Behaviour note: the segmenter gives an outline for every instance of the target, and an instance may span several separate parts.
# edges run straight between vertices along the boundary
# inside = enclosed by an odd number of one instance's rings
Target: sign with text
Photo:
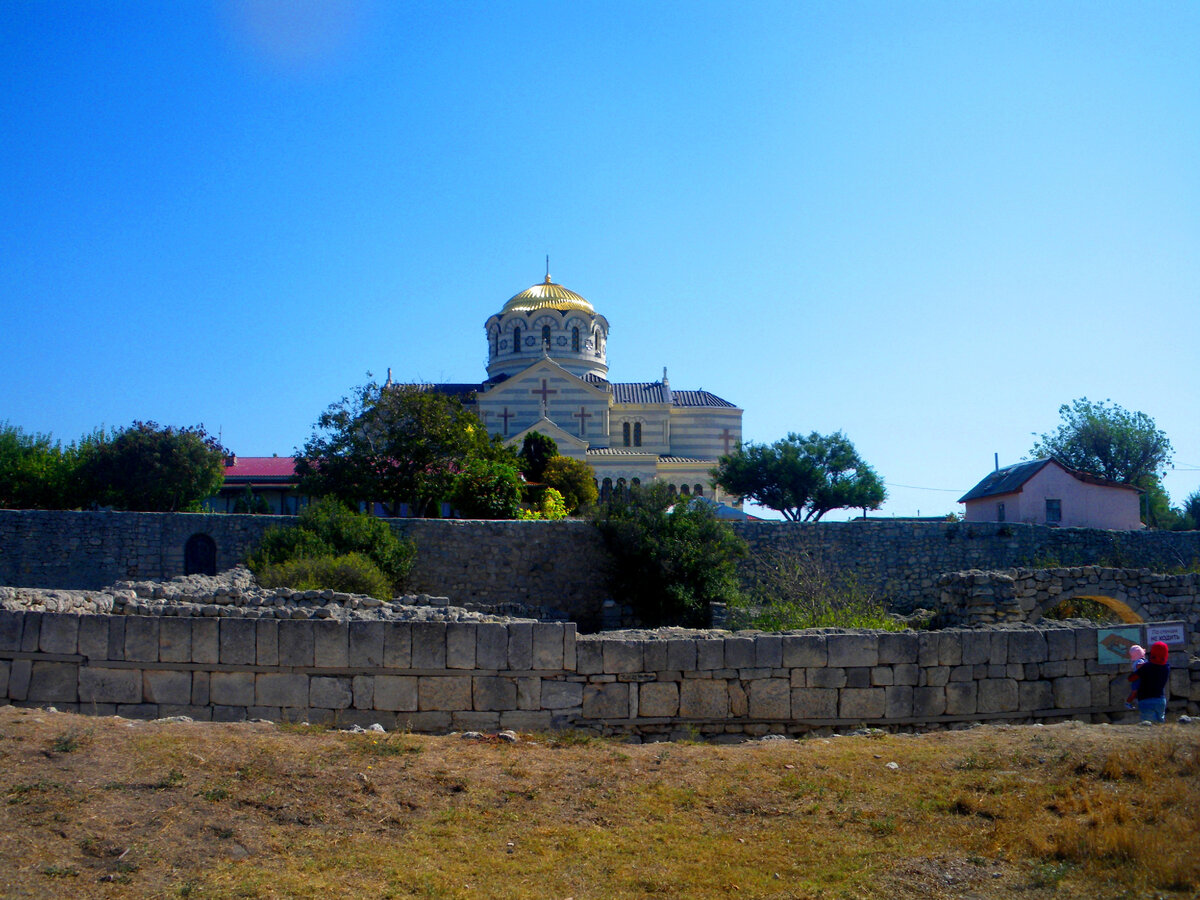
[[[1175,622],[1155,623],[1145,625],[1146,639],[1146,647],[1157,641],[1163,641],[1171,648],[1181,648],[1187,645],[1187,631],[1185,622]]]
[[[1126,664],[1130,662],[1128,654],[1129,648],[1138,643],[1142,640],[1142,627],[1137,625],[1101,628],[1097,630],[1098,652],[1098,662],[1105,665]]]

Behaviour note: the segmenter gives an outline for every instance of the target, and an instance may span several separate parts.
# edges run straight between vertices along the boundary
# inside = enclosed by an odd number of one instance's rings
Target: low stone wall
[[[1122,702],[1127,689],[1123,667],[1098,664],[1095,628],[1016,627],[922,633],[812,632],[783,634],[673,633],[579,637],[572,623],[407,622],[215,617],[78,615],[0,610],[0,697],[9,702],[139,718],[179,715],[224,721],[252,718],[409,728],[419,731],[579,728],[641,736],[796,734],[853,727],[926,728],[976,721],[1034,721],[1067,716],[1088,719],[1126,717]],[[1200,664],[1178,659],[1172,677],[1173,711],[1200,711]]]

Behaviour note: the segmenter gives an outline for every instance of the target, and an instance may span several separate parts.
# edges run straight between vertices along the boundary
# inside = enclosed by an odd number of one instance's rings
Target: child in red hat
[[[1165,722],[1166,692],[1169,680],[1170,668],[1168,661],[1169,651],[1166,642],[1158,641],[1149,646],[1148,661],[1129,676],[1129,680],[1135,683],[1138,706],[1141,722]]]

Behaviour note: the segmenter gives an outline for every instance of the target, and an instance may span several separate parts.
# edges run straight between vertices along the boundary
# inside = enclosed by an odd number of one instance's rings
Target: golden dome
[[[522,312],[527,313],[546,309],[563,310],[580,310],[594,315],[594,308],[585,298],[551,281],[548,274],[543,283],[536,284],[510,298],[501,311],[501,316],[513,312]]]

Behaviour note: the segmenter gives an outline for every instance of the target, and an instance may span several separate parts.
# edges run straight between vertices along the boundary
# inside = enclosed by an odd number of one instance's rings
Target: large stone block
[[[499,676],[483,676],[472,678],[473,709],[477,711],[491,711],[512,710],[517,708],[517,688],[514,678]]]
[[[509,635],[509,645],[508,649],[509,667],[510,671],[530,671],[533,667],[533,629],[531,623],[511,623],[507,626]]]
[[[920,718],[930,718],[943,715],[946,711],[946,696],[944,687],[915,687],[913,691],[913,716]]]
[[[78,679],[79,700],[84,704],[102,703],[114,703],[130,704],[141,703],[143,696],[143,676],[141,670],[133,669],[114,669],[87,666],[79,668]]]
[[[667,670],[682,671],[688,671],[697,669],[697,644],[696,640],[680,639],[672,639],[667,641]]]
[[[1047,659],[1051,661],[1061,661],[1074,658],[1076,654],[1076,638],[1074,630],[1064,629],[1052,629],[1045,633],[1047,648]]]
[[[666,642],[659,640],[643,641],[643,667],[645,672],[658,672],[668,670],[667,658],[668,650]]]
[[[159,658],[160,626],[160,617],[144,616],[125,616],[125,642],[124,659],[131,661],[144,661],[157,662]]]
[[[192,705],[198,707],[208,707],[210,699],[211,676],[209,672],[201,671],[193,671],[192,680]]]
[[[473,709],[472,696],[472,677],[465,675],[447,677],[423,676],[418,679],[418,706],[421,711],[448,711],[455,710],[468,711]]]
[[[680,686],[680,715],[685,718],[714,719],[725,719],[729,713],[729,700],[727,682],[720,679],[685,679]]]
[[[191,618],[191,662],[198,664],[217,664],[220,658],[219,647],[219,620],[212,618]],[[115,621],[125,617],[114,617]],[[125,657],[114,657],[119,660]]]
[[[783,721],[791,718],[790,680],[782,678],[751,679],[748,683],[748,709],[749,717],[755,719],[765,719]]]
[[[646,682],[640,685],[639,690],[638,715],[643,718],[661,718],[677,716],[679,709],[679,684],[673,683]]]
[[[889,719],[907,719],[913,715],[914,703],[914,689],[909,686],[890,686],[885,688],[885,716]]]
[[[498,671],[507,669],[508,632],[506,626],[500,623],[478,623],[476,630],[476,666],[481,669]]]
[[[50,702],[76,702],[78,698],[78,683],[80,667],[77,663],[34,661],[32,668],[27,697],[28,701],[37,703]]]
[[[794,720],[809,720],[818,719],[823,720],[834,719],[838,718],[838,691],[834,689],[810,688],[793,688],[791,692],[791,715]]]
[[[547,731],[556,725],[551,711],[516,710],[500,712],[500,728],[528,732]]]
[[[224,665],[254,665],[257,657],[257,645],[256,620],[247,619],[223,618],[219,620],[220,646],[220,662]]]
[[[607,674],[635,673],[644,671],[642,647],[643,642],[636,640],[606,639],[602,642],[602,647],[604,666],[603,671]]]
[[[245,671],[241,672],[212,672],[209,681],[209,701],[215,706],[239,707],[243,708],[255,705],[255,676],[253,672]]]
[[[185,706],[191,703],[192,685],[192,675],[191,671],[169,670],[148,670],[142,671],[142,700],[149,703]],[[117,702],[139,702],[118,700]]]
[[[108,648],[108,616],[100,615],[85,615],[80,617],[79,641],[78,650],[79,654],[92,661],[106,660]],[[190,661],[190,630],[189,633],[189,657],[186,661]],[[0,624],[4,619],[0,618]],[[0,639],[0,645],[4,641]]]
[[[1001,679],[984,679],[978,682],[977,710],[980,714],[997,713],[1015,711],[1019,709],[1019,702],[1018,681],[1008,678]]]
[[[978,688],[976,682],[956,682],[946,684],[944,688],[940,689],[944,691],[946,700],[945,715],[973,715],[977,713],[977,704]]]
[[[21,634],[21,643],[19,648],[22,652],[31,653],[38,653],[39,645],[40,625],[43,613],[39,612],[26,612],[24,616]]]
[[[563,669],[569,672],[575,672],[577,660],[577,623],[572,622],[563,624]]]
[[[638,690],[638,685],[614,682],[601,684],[588,684],[584,686],[582,698],[582,714],[585,719],[622,719],[630,716],[630,690]]]
[[[876,636],[872,634],[830,634],[827,639],[828,653],[828,666],[833,667],[872,667],[878,664],[878,648]]]
[[[1090,677],[1085,676],[1057,678],[1053,680],[1053,706],[1058,709],[1078,709],[1090,707],[1092,698]]]
[[[1045,635],[1040,631],[1031,630],[1027,631],[1015,631],[1008,634],[1008,655],[1007,660],[1008,664],[1036,663],[1045,662],[1048,658],[1048,648]]]
[[[517,689],[517,705],[518,709],[535,710],[542,708],[542,694],[543,678],[536,676],[525,676],[515,678]]]
[[[391,669],[408,669],[412,667],[412,648],[411,627],[409,623],[387,622],[385,629],[384,654],[384,667]]]
[[[446,669],[446,625],[442,623],[417,622],[412,624],[412,668],[417,669]]]
[[[548,623],[536,623],[533,627],[532,639],[533,643],[533,669],[543,671],[561,670],[563,668],[564,630],[562,624]]]
[[[919,684],[920,668],[914,663],[908,664],[897,664],[892,666],[893,674],[894,684],[899,685],[904,685],[915,686]]]
[[[604,665],[603,650],[604,642],[600,640],[580,640],[576,647],[577,653],[576,672],[580,675],[590,675],[599,674],[604,671]]]
[[[961,646],[961,665],[984,665],[990,661],[991,653],[991,633],[983,631],[959,631]]]
[[[21,650],[23,627],[23,623],[25,615],[24,611],[17,611],[0,609],[0,651],[7,652],[15,652]],[[86,617],[90,618],[101,618],[99,617]]]
[[[281,620],[278,627],[278,644],[279,666],[311,668],[314,663],[314,634],[313,627],[315,623],[311,620]]]
[[[448,669],[476,669],[477,626],[473,623],[448,623],[446,634],[446,664]]]
[[[940,645],[940,635],[936,632],[919,632],[918,637],[918,665],[925,668],[939,665]]]
[[[19,702],[27,700],[32,671],[32,662],[28,659],[15,659],[11,661],[8,686],[8,698]]]
[[[354,675],[352,679],[353,708],[360,710],[374,710],[374,675]]]
[[[494,732],[501,729],[501,713],[494,711],[490,712],[470,711],[454,711],[450,713],[452,727],[456,730],[462,732],[470,731],[485,732]]]
[[[40,652],[51,654],[74,655],[77,653],[80,615],[57,613],[46,613],[42,618],[39,642]]]
[[[1024,712],[1030,712],[1048,710],[1054,707],[1054,701],[1052,683],[1048,681],[1037,681],[1019,683],[1019,709]]]
[[[938,644],[938,661],[939,665],[957,666],[962,664],[963,649],[962,640],[963,631],[948,631],[940,634]]]
[[[725,641],[718,639],[701,639],[696,641],[697,657],[696,669],[704,671],[725,669],[724,653]]]
[[[160,623],[159,644],[159,658],[161,662],[188,663],[192,662],[192,623],[189,618],[171,617],[164,617]],[[184,705],[190,702],[185,700]]]
[[[760,668],[782,668],[782,637],[778,635],[758,635],[755,639],[755,667]]]
[[[725,661],[725,668],[755,668],[755,639],[751,637],[731,637],[725,639],[724,655]]]
[[[124,661],[125,634],[126,616],[120,615],[106,616],[108,621],[109,643],[106,659],[112,661]]]
[[[314,668],[348,668],[349,662],[348,629],[346,623],[330,620],[317,620],[313,627],[314,651]],[[311,705],[323,708],[337,708],[315,703]]]
[[[917,633],[880,633],[877,638],[878,648],[878,665],[887,665],[910,664],[915,666],[918,660],[919,643]]]
[[[256,621],[256,665],[274,667],[279,666],[279,645],[278,636],[280,623],[278,619],[261,619]]]
[[[992,667],[997,666],[1006,666],[1008,661],[1008,644],[1009,632],[991,632],[989,635],[991,644],[988,665]]]
[[[255,678],[256,705],[294,709],[307,708],[309,704],[309,676],[301,673],[258,673]]]
[[[338,710],[351,708],[353,702],[352,679],[346,676],[311,676],[309,680],[309,707]]]
[[[838,689],[845,686],[847,678],[845,668],[809,668],[807,672],[807,683],[808,687]]]
[[[853,667],[844,669],[845,677],[845,682],[844,686],[848,688],[867,688],[872,686],[872,675],[873,669],[864,667]]]
[[[582,705],[583,684],[579,682],[563,682],[544,679],[540,681],[541,694],[540,703],[542,708],[550,710],[558,710],[578,707]]]
[[[351,668],[367,668],[372,669],[380,667],[384,664],[386,631],[389,623],[382,621],[364,621],[357,620],[349,622],[348,647],[348,663]]]
[[[414,711],[418,709],[417,676],[379,675],[375,677],[374,702],[376,710]]]
[[[839,718],[854,720],[871,720],[884,718],[886,708],[886,689],[880,688],[868,688],[862,689],[846,688],[840,691],[839,700]]]

